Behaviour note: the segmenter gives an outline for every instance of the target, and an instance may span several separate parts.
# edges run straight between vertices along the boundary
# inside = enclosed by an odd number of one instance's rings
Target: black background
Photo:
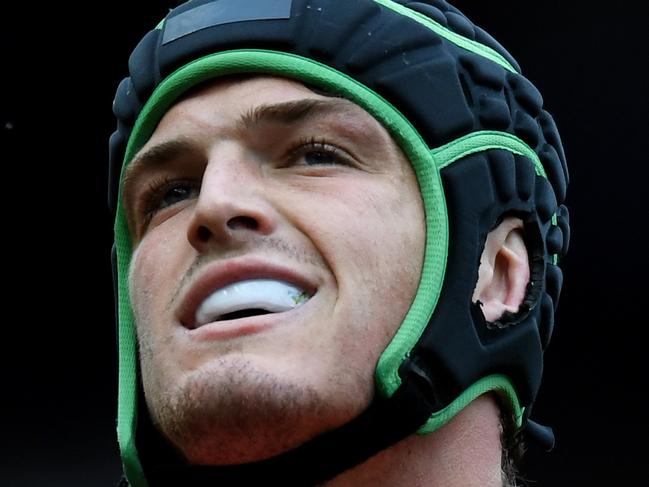
[[[110,108],[117,83],[126,75],[128,55],[141,36],[156,24],[176,2],[123,0],[104,3],[50,3],[48,7],[3,7],[1,40],[0,157],[5,192],[3,242],[6,315],[2,337],[2,425],[0,440],[0,486],[112,486],[120,470],[115,434],[116,386],[116,355],[109,253],[112,240],[112,226],[106,205],[107,139],[115,127]],[[565,281],[553,340],[546,354],[546,372],[533,417],[556,428],[557,448],[549,455],[531,447],[524,471],[532,486],[636,485],[645,480],[647,381],[645,376],[646,282],[646,202],[649,127],[647,14],[640,14],[639,3],[539,2],[462,0],[454,4],[495,37],[517,58],[526,76],[542,91],[547,109],[554,115],[564,142],[572,177],[568,198],[572,227],[571,249],[563,264]]]

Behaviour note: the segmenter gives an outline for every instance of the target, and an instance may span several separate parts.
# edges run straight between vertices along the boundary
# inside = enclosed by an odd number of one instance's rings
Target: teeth
[[[205,299],[196,312],[195,320],[198,327],[210,322],[216,321],[225,314],[247,309],[261,309],[271,312],[283,312],[297,307],[309,298],[303,290],[293,285],[283,281],[271,279],[252,279],[234,283],[219,289]]]

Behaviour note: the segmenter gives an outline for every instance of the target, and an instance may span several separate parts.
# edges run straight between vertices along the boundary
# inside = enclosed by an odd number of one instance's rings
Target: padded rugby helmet
[[[264,483],[287,485],[313,485],[359,463],[409,434],[434,432],[479,395],[493,390],[513,415],[518,426],[548,445],[552,442],[551,432],[528,419],[541,381],[544,350],[550,340],[562,279],[557,260],[566,253],[569,237],[568,213],[564,205],[568,177],[564,153],[553,118],[544,110],[540,92],[523,76],[517,63],[501,45],[443,0],[192,0],[172,10],[157,27],[145,35],[129,59],[129,75],[118,87],[113,108],[118,126],[110,141],[109,203],[115,214],[114,276],[118,316],[119,360],[118,438],[126,477],[132,486],[249,484],[263,478]],[[366,411],[345,425],[275,458],[244,465],[213,467],[186,466],[164,446],[148,416],[140,383],[135,326],[128,293],[128,269],[132,253],[131,238],[120,198],[123,170],[151,135],[167,110],[189,89],[212,78],[257,72],[294,79],[360,105],[386,127],[414,167],[424,203],[427,235],[423,268],[417,293],[404,320],[375,367],[376,396]],[[520,312],[489,324],[472,298],[486,236],[507,214],[522,218],[532,274]]]

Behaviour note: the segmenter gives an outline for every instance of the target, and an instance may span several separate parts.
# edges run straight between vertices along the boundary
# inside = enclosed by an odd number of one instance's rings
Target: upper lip
[[[305,277],[291,269],[257,258],[246,257],[214,262],[205,265],[203,269],[188,287],[181,300],[178,308],[177,315],[183,326],[191,329],[195,328],[196,322],[195,318],[197,309],[210,294],[223,287],[233,283],[249,279],[275,279],[285,281],[298,287],[305,291],[309,297],[316,292],[316,286]]]

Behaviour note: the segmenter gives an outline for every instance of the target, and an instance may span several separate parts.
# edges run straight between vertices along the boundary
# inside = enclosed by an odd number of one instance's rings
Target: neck
[[[501,431],[499,410],[494,399],[490,396],[482,396],[474,401],[443,427],[428,435],[412,435],[374,456],[358,466],[344,472],[325,484],[328,487],[358,487],[379,485],[383,487],[498,487],[502,485],[501,461],[502,452],[500,439]]]

